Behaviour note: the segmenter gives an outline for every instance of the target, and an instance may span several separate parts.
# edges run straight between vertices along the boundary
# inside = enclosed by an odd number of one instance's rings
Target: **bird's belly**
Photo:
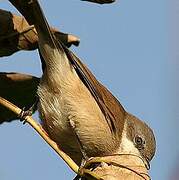
[[[62,94],[56,94],[49,92],[45,90],[44,94],[42,90],[41,95],[39,98],[39,106],[38,104],[39,113],[43,128],[46,130],[51,139],[53,139],[60,147],[66,153],[73,158],[74,154],[76,154],[75,159],[78,163],[81,159],[81,154],[79,146],[74,134],[72,128],[69,123],[69,117],[68,119],[69,113],[68,109],[64,98],[63,98]]]
[[[98,105],[91,94],[85,86],[79,79],[75,79],[68,81],[65,78],[65,82],[62,80],[58,81],[59,77],[55,79],[56,86],[54,86],[54,82],[49,85],[47,81],[43,81],[40,85],[38,89],[39,103],[39,110],[41,119],[46,130],[50,137],[68,154],[75,154],[75,157],[80,154],[81,157],[81,147],[83,148],[88,157],[101,155],[104,154],[110,154],[118,145],[114,140],[114,138],[110,131],[109,127],[106,122],[105,118]]]

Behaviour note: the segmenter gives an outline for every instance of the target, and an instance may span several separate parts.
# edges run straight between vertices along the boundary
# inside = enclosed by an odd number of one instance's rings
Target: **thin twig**
[[[66,154],[61,150],[59,148],[55,142],[51,140],[40,125],[36,123],[36,121],[30,116],[26,116],[25,119],[25,121],[31,125],[44,140],[53,148],[56,152],[67,164],[76,174],[78,174],[79,168],[77,164]],[[20,115],[20,114],[22,110],[10,102],[5,99],[1,97],[0,98],[0,104],[4,106],[15,113],[15,114]]]

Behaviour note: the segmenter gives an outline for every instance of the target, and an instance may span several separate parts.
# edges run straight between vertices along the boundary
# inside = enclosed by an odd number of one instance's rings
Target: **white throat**
[[[121,143],[119,148],[117,152],[119,154],[131,154],[139,156],[141,156],[139,151],[135,146],[133,142],[129,139],[128,140],[127,133],[127,122],[125,122],[124,129],[122,134]]]

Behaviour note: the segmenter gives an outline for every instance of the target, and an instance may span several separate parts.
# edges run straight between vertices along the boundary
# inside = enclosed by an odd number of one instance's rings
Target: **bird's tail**
[[[9,0],[19,11],[26,19],[27,20],[29,24],[33,24],[35,27],[37,31],[39,38],[43,37],[43,40],[51,46],[55,48],[56,48],[56,43],[54,39],[53,35],[50,29],[49,25],[38,1],[39,0]]]

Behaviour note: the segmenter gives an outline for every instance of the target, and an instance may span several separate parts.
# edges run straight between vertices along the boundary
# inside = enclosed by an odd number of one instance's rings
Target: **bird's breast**
[[[50,82],[43,79],[38,89],[39,103],[39,109],[40,115],[42,122],[50,137],[56,142],[60,145],[65,152],[80,152],[81,145],[89,157],[94,156],[105,154],[109,154],[118,146],[117,142],[112,134],[103,114],[95,100],[89,91],[79,78],[75,75],[70,77],[70,74],[67,79],[61,79],[57,77],[53,80],[51,77]]]

